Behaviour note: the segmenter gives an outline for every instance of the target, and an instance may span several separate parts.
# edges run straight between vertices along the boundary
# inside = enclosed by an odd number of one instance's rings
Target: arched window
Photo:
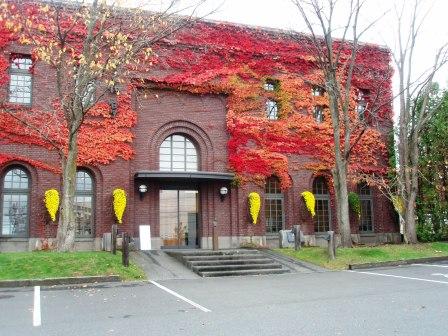
[[[313,183],[313,193],[315,197],[316,202],[315,213],[315,232],[325,232],[330,230],[331,215],[330,200],[330,195],[328,189],[327,183],[323,177],[317,177]]]
[[[94,183],[91,174],[84,170],[78,170],[76,176],[76,189],[74,202],[76,221],[76,237],[93,237],[94,219]]]
[[[359,225],[359,232],[373,232],[373,215],[372,217],[373,209],[373,203],[371,190],[368,184],[363,182],[358,185],[358,193],[360,198],[361,208],[361,215]]]
[[[284,197],[280,187],[280,182],[277,177],[271,177],[266,181],[265,190],[265,208],[266,230],[269,233],[274,233],[278,232],[283,229],[284,225]]]
[[[182,135],[176,134],[166,138],[161,145],[159,151],[159,169],[162,171],[198,171],[198,157],[196,148],[192,142],[186,137]]]
[[[26,237],[28,234],[29,210],[29,201],[30,183],[28,174],[22,167],[14,167],[7,171],[2,180],[2,195],[1,218],[1,236],[14,237]]]

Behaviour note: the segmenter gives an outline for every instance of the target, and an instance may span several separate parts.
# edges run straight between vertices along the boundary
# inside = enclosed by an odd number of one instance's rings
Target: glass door
[[[160,235],[163,247],[180,248],[193,248],[197,247],[198,209],[198,190],[160,190]]]

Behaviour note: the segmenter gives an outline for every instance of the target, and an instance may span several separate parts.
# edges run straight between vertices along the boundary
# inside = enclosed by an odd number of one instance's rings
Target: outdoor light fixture
[[[224,199],[228,193],[228,188],[223,186],[223,187],[220,188],[219,192],[221,199],[221,201],[224,201]]]
[[[141,186],[140,184],[138,188],[140,195],[140,199],[143,199],[144,194],[148,191],[148,189],[147,185],[143,184],[141,184]]]

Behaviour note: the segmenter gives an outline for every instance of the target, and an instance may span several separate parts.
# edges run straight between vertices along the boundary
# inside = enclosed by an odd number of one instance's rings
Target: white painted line
[[[199,309],[204,312],[210,312],[212,311],[188,299],[183,296],[164,286],[154,281],[148,281],[163,290],[182,300]]]
[[[433,276],[442,276],[446,278],[448,278],[448,274],[436,273],[430,274]]]
[[[448,268],[448,265],[444,265],[430,264],[411,264],[414,266],[419,266],[434,267],[444,268]]]
[[[41,310],[40,291],[40,286],[35,286],[34,289],[34,300],[33,319],[33,326],[36,327],[41,326]]]
[[[448,282],[446,281],[442,281],[434,280],[419,278],[409,277],[394,275],[378,273],[370,272],[366,272],[349,270],[348,272],[364,274],[380,276],[397,278],[404,279],[414,280],[428,282],[436,283],[447,284],[448,286]]]

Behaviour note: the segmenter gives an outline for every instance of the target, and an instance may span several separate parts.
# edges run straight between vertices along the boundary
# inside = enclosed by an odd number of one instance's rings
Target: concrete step
[[[192,269],[194,272],[198,272],[219,271],[224,271],[229,272],[239,270],[249,270],[272,269],[281,269],[283,265],[276,263],[270,263],[268,264],[254,264],[232,265],[227,264],[221,265],[211,265],[193,266]]]
[[[165,250],[166,253],[181,256],[210,256],[231,255],[245,255],[250,254],[259,253],[258,251],[250,250],[222,250],[218,251],[206,250],[178,250],[180,251],[172,250]]]
[[[245,270],[223,271],[199,271],[198,274],[204,277],[213,277],[234,276],[257,275],[272,274],[280,274],[288,272],[288,270],[280,268],[276,268],[274,269],[257,269]]]
[[[216,260],[239,260],[254,259],[258,259],[263,256],[260,254],[252,254],[238,255],[234,254],[236,255],[214,255],[192,256],[182,256],[182,258],[186,261],[197,261]]]
[[[220,260],[190,261],[186,261],[187,265],[192,266],[221,265],[225,264],[226,265],[234,265],[255,264],[267,264],[272,263],[272,259],[266,258],[262,258],[258,259],[238,259]]]

